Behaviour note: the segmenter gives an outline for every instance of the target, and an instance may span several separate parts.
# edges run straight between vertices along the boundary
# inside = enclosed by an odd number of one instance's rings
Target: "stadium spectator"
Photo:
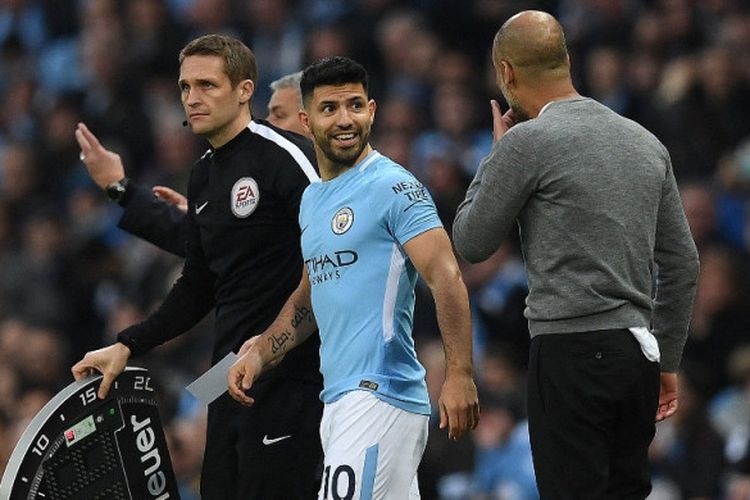
[[[713,426],[723,439],[726,444],[724,451],[724,459],[733,472],[741,470],[750,451],[750,342],[746,341],[736,348],[729,357],[728,364],[731,385],[724,389],[711,400],[709,408],[709,417]]]
[[[445,356],[442,344],[438,339],[426,340],[417,343],[418,358],[425,368],[426,372],[425,378],[432,411],[429,422],[429,428],[426,448],[418,469],[419,490],[422,498],[447,498],[460,497],[469,491],[475,457],[474,443],[472,439],[446,440],[439,427],[440,421],[439,398],[445,378]],[[483,374],[482,370],[478,369],[477,374]]]
[[[432,114],[436,127],[421,134],[415,139],[412,150],[411,169],[419,179],[425,181],[430,177],[429,162],[435,152],[454,160],[466,176],[473,175],[479,162],[491,150],[491,134],[486,130],[478,129],[476,122],[477,113],[469,87],[449,84],[441,84],[436,87],[433,99]]]
[[[680,190],[680,195],[693,239],[699,251],[700,252],[709,245],[716,243],[719,237],[717,220],[715,195],[711,186],[703,183],[693,182],[686,182],[681,185]]]
[[[470,491],[473,498],[498,498],[518,500],[535,500],[539,498],[536,486],[528,429],[523,408],[523,399],[514,389],[509,391],[481,391],[480,396],[482,403],[482,417],[476,431],[472,436],[477,452],[473,481]]]
[[[748,283],[746,264],[737,253],[722,245],[713,245],[703,249],[700,257],[701,266],[692,317],[689,332],[689,342],[685,345],[684,358],[701,367],[705,379],[703,383],[708,392],[707,396],[711,397],[722,387],[726,387],[730,382],[728,371],[728,360],[732,352],[747,339],[747,333],[750,328],[750,308],[747,303],[748,295],[745,289]]]
[[[671,419],[660,424],[653,442],[649,450],[649,455],[656,484],[654,495],[656,499],[670,491],[679,498],[689,499],[710,498],[722,498],[722,473],[724,469],[723,440],[711,423],[706,408],[707,402],[705,389],[701,387],[703,383],[702,368],[694,369],[686,362],[680,373],[680,411]]]
[[[259,74],[254,99],[259,105],[265,108],[270,98],[270,84],[283,76],[299,70],[304,64],[303,58],[305,50],[305,33],[300,18],[294,15],[293,2],[289,0],[246,0],[243,4],[242,18],[246,20],[248,25],[246,36],[257,57],[258,65],[262,70]]]

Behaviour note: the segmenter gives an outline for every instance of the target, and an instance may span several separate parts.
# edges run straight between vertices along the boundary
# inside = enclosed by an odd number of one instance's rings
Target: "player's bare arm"
[[[255,401],[244,392],[250,388],[255,380],[264,370],[277,364],[287,352],[304,342],[317,328],[312,308],[309,278],[306,269],[303,269],[303,275],[298,287],[289,298],[275,320],[264,333],[245,342],[240,350],[241,357],[231,367],[228,376],[228,387],[230,395],[239,402],[248,406],[252,405]]]
[[[473,378],[471,326],[468,297],[449,239],[444,229],[438,228],[424,232],[405,243],[404,248],[415,267],[431,289],[436,305],[438,323],[443,340],[446,362],[446,376],[441,392],[439,403],[441,419],[440,428],[448,428],[448,438],[456,439],[469,430],[475,428],[479,420],[479,407],[477,391]]]

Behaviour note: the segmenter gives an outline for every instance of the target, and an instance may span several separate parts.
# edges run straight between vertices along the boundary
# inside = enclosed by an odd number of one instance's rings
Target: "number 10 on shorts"
[[[341,465],[337,467],[331,473],[331,464],[325,467],[323,475],[322,496],[322,500],[352,500],[354,496],[356,486],[356,479],[354,469],[348,465]]]

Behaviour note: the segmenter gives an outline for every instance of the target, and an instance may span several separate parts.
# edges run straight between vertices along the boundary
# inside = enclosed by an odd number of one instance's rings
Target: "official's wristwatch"
[[[123,177],[123,178],[106,186],[105,191],[108,198],[112,201],[119,203],[126,192],[129,181],[129,177]]]

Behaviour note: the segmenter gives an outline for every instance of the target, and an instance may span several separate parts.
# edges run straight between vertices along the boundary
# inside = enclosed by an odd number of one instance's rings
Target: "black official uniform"
[[[131,181],[118,203],[125,209],[118,223],[118,227],[136,236],[154,244],[160,248],[178,256],[185,257],[185,241],[187,237],[188,225],[186,215],[173,205],[156,197],[150,189],[139,185]]]
[[[187,255],[183,272],[159,309],[144,321],[121,332],[117,338],[137,355],[188,330],[215,306],[215,338],[212,362],[216,362],[232,350],[236,352],[246,339],[263,331],[274,319],[300,281],[302,265],[298,213],[302,193],[311,180],[317,180],[312,145],[304,137],[276,128],[262,120],[254,120],[237,136],[216,151],[211,149],[193,166],[188,187]],[[247,409],[225,394],[209,406],[207,439],[200,491],[204,499],[315,499],[322,455],[318,429],[323,406],[318,397],[323,384],[319,371],[319,338],[314,336],[288,354],[279,365],[259,378],[250,391],[257,403]]]

